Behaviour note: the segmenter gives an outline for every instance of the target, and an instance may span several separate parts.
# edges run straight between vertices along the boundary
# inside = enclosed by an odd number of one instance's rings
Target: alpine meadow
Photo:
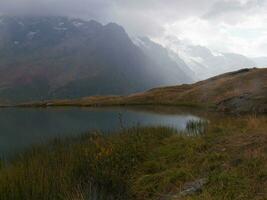
[[[141,1],[101,0],[2,0],[0,4],[0,200],[267,200],[267,10],[267,0],[145,0]]]

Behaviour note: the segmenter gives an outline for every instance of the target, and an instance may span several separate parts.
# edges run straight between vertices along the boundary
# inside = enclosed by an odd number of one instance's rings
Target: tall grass
[[[207,132],[208,124],[209,122],[206,120],[201,119],[197,120],[191,120],[187,122],[186,127],[186,131],[188,135],[193,136],[202,135]]]
[[[185,184],[203,178],[208,178],[208,183],[202,189],[201,193],[179,198],[189,200],[215,199],[220,200],[241,199],[262,200],[267,199],[267,175],[266,130],[267,126],[266,117],[257,118],[244,117],[242,118],[233,118],[221,119],[216,122],[194,121],[188,123],[187,130],[192,135],[201,135],[201,137],[190,137],[179,134],[175,130],[161,127],[153,128],[139,128],[125,129],[112,135],[106,136],[99,133],[84,135],[78,138],[58,139],[45,146],[34,147],[4,165],[0,169],[0,200],[6,200],[71,200],[75,199],[80,200],[114,200],[127,199],[146,200],[171,199],[178,196]]]
[[[104,136],[99,134],[87,135],[77,139],[57,140],[47,146],[32,148],[12,161],[5,167],[0,170],[0,200],[16,200],[67,199],[94,199],[97,194],[99,199],[123,199],[127,198],[128,177],[138,164],[146,159],[146,153],[150,151],[156,146],[158,146],[163,139],[173,134],[173,130],[164,128],[134,128],[129,130],[125,130],[112,136]]]

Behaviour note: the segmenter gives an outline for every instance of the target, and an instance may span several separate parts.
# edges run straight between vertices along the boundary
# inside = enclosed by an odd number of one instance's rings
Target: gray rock
[[[203,178],[199,179],[193,182],[186,183],[183,189],[183,191],[181,191],[180,195],[182,196],[191,195],[197,192],[201,191],[204,185],[207,184],[208,180],[207,178]]]

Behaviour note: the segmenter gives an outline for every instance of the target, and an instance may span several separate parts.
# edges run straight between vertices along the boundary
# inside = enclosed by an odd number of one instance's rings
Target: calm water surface
[[[125,108],[45,108],[47,109],[39,108],[0,108],[0,156],[5,157],[8,155],[20,152],[32,145],[46,142],[57,137],[64,137],[82,134],[88,131],[100,130],[106,132],[111,132],[122,127],[145,126],[166,126],[175,128],[179,130],[185,129],[186,123],[190,120],[196,120],[200,118],[187,112],[181,112],[169,114],[165,114]]]

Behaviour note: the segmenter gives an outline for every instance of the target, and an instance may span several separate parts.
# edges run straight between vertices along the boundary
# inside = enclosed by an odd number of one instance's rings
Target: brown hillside
[[[160,88],[153,89],[143,93],[135,94],[128,96],[96,96],[73,100],[61,100],[30,104],[25,104],[23,105],[42,106],[97,106],[120,105],[152,104],[171,105],[202,106],[214,107],[218,110],[222,111],[239,112],[254,112],[267,113],[267,69],[255,69],[244,69],[234,72],[228,73],[189,85],[184,85]]]

